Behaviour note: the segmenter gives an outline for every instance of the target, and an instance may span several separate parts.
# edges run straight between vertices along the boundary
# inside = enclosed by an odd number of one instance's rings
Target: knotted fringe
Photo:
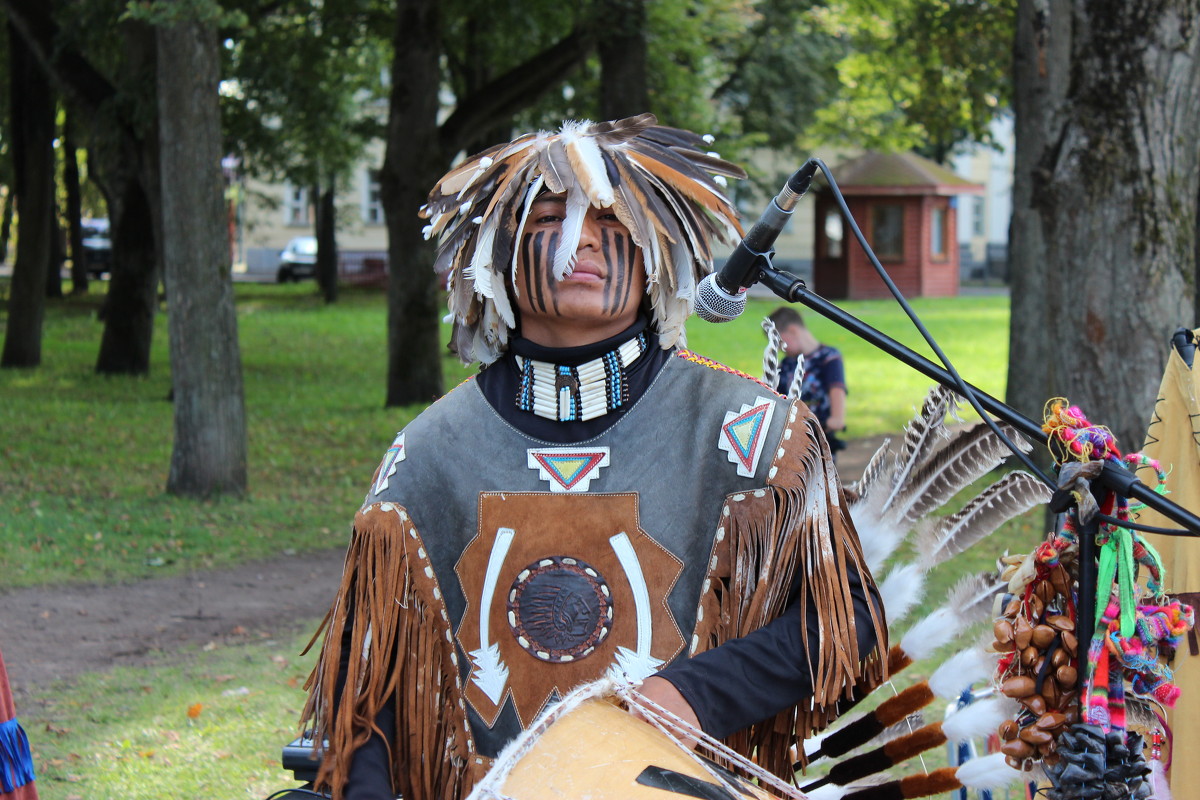
[[[868,693],[886,678],[887,631],[881,609],[870,609],[877,643],[870,653],[859,653],[848,570],[854,567],[868,593],[875,588],[835,476],[828,445],[802,404],[793,404],[781,448],[772,465],[767,489],[730,496],[723,510],[696,632],[695,651],[706,650],[758,629],[783,613],[793,582],[798,582],[799,621],[805,625],[810,600],[815,606],[821,635],[815,652],[805,651],[814,692],[810,704],[784,711],[728,738],[726,744],[780,777],[794,781],[792,744],[824,729],[837,715],[838,700]]]
[[[16,717],[0,723],[0,794],[12,793],[19,787],[32,783],[35,779],[34,767],[28,740]]]
[[[305,686],[309,693],[301,721],[312,726],[314,742],[329,740],[316,781],[317,788],[330,788],[335,799],[341,798],[353,752],[379,730],[375,719],[394,692],[396,733],[391,761],[393,786],[403,797],[454,800],[465,796],[483,771],[482,759],[471,758],[473,743],[465,724],[465,706],[458,684],[450,625],[423,545],[404,508],[390,502],[368,505],[357,514],[342,579],[334,604],[312,641],[324,631],[326,635],[318,663]],[[344,696],[339,703],[341,663],[347,663]]]

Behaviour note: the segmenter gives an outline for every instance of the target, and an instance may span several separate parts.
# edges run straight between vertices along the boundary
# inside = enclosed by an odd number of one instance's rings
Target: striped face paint
[[[553,261],[561,240],[566,211],[562,195],[544,195],[533,202],[519,246],[516,275],[513,282],[523,335],[536,341],[531,333],[543,332],[547,343],[554,339],[556,330],[593,330],[596,335],[595,341],[614,335],[633,323],[646,290],[646,281],[641,251],[633,242],[628,230],[609,208],[587,210],[575,256],[574,270],[560,281],[553,277]]]

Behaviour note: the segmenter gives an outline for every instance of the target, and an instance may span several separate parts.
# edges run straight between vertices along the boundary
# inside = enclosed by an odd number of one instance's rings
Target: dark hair
[[[801,327],[805,327],[803,319],[800,313],[790,307],[784,306],[776,309],[769,315],[769,319],[775,324],[776,328],[781,330],[792,325],[797,325]]]

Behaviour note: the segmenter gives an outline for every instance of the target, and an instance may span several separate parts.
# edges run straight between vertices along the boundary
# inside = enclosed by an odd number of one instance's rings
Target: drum
[[[780,784],[785,794],[774,794],[698,755],[666,731],[625,709],[615,695],[589,697],[573,704],[569,698],[546,712],[542,719],[501,753],[492,769],[470,796],[471,800],[668,800],[672,795],[710,800],[771,800],[782,796],[803,798],[796,789]]]

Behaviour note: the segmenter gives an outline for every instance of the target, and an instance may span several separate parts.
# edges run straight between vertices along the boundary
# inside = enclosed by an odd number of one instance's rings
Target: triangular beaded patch
[[[769,399],[759,396],[753,405],[744,404],[739,411],[728,411],[725,416],[718,442],[719,448],[727,452],[730,462],[737,464],[738,474],[748,478],[754,476],[774,409],[774,403]]]
[[[587,490],[591,480],[597,477],[601,468],[609,465],[609,447],[586,449],[560,448],[528,449],[527,454],[527,462],[529,469],[538,469],[540,478],[549,482],[551,490],[555,492],[582,492]]]

